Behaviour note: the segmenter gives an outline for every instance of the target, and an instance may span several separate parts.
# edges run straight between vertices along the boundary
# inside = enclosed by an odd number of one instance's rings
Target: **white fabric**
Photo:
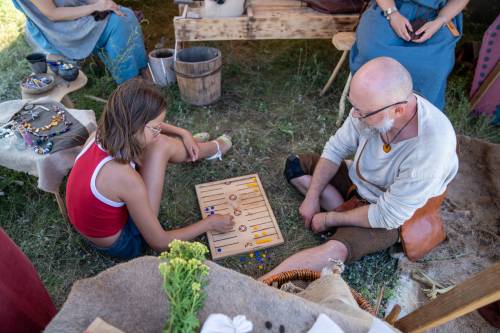
[[[313,326],[311,328],[307,333],[326,333],[324,332],[333,333],[344,333],[344,331],[333,321],[327,316],[324,314],[320,314],[317,319]]]
[[[201,330],[201,333],[246,333],[251,332],[253,328],[253,324],[243,315],[238,315],[232,319],[224,314],[210,314],[204,324]]]
[[[96,179],[98,174],[104,165],[108,162],[114,159],[113,158],[112,156],[107,156],[109,157],[104,158],[97,166],[92,175],[90,184],[92,193],[99,201],[112,207],[123,207],[125,204],[125,202],[117,202],[110,199],[106,197],[98,191],[96,184]]]
[[[28,149],[20,151],[14,148],[4,139],[0,139],[0,165],[17,171],[24,172],[34,176],[38,177],[38,186],[41,190],[53,193],[59,193],[59,187],[63,179],[67,174],[73,165],[76,157],[82,149],[81,146],[70,148],[46,155],[38,155],[32,149]],[[96,129],[95,113],[91,110],[87,110],[67,109],[67,111],[87,129],[90,134]],[[20,110],[27,101],[25,100],[14,100],[0,103],[0,124],[6,123],[16,112]],[[34,103],[48,100],[46,97],[30,102]]]
[[[322,157],[338,164],[351,155],[355,153],[354,162],[349,164],[349,177],[356,186],[359,194],[371,203],[368,214],[369,224],[375,228],[381,228],[392,229],[400,226],[411,217],[416,210],[424,205],[429,198],[441,195],[458,171],[458,158],[456,152],[456,137],[454,129],[446,116],[428,101],[417,95],[418,123],[418,136],[395,144],[391,144],[392,150],[386,154],[382,149],[384,143],[377,131],[364,129],[359,119],[352,117],[352,112],[338,131],[329,140],[324,148]],[[359,178],[356,173],[356,164],[359,160],[360,174],[370,182],[384,188],[385,192]],[[360,159],[360,152],[366,143],[364,151]]]

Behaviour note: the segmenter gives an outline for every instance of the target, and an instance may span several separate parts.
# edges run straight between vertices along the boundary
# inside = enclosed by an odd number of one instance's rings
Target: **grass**
[[[221,261],[222,265],[252,276],[260,275],[293,253],[320,243],[321,238],[304,231],[296,211],[302,198],[287,185],[282,175],[283,161],[290,152],[313,151],[320,152],[327,139],[336,129],[337,105],[348,70],[343,70],[327,95],[319,99],[318,93],[340,55],[327,41],[289,41],[226,42],[209,44],[221,49],[223,54],[223,94],[220,101],[209,107],[193,107],[181,101],[177,86],[162,89],[170,104],[167,117],[170,122],[195,132],[208,130],[214,136],[227,132],[233,136],[234,148],[222,162],[202,162],[191,165],[172,166],[167,171],[160,217],[165,228],[173,228],[197,221],[200,217],[193,185],[199,183],[257,172],[260,176],[285,238],[285,244],[266,251],[267,257],[262,264],[251,258],[232,257]],[[74,281],[94,275],[118,262],[88,249],[82,240],[60,216],[53,196],[37,189],[34,177],[0,167],[0,224],[21,248],[34,264],[57,306],[62,305]],[[0,0],[0,75],[3,79],[0,83],[0,101],[19,98],[18,81],[30,72],[26,61],[12,61],[23,58],[30,50],[21,35],[24,18],[14,10],[10,1]],[[374,301],[382,285],[386,285],[385,300],[390,297],[397,279],[397,261],[384,252],[364,257],[360,262],[349,266],[344,275],[351,286],[362,292],[367,299]],[[451,77],[448,92],[448,114],[458,132],[500,143],[499,133],[489,126],[487,118],[469,118],[469,107],[466,96],[472,73],[458,71]],[[95,57],[86,62],[84,69],[89,78],[88,86],[70,96],[79,109],[93,109],[98,117],[102,111],[103,104],[85,97],[90,94],[105,99],[116,86]],[[134,7],[143,9],[149,22],[143,26],[149,50],[165,31],[167,43],[172,41],[171,28],[162,26],[175,13],[176,8],[169,4],[167,10],[160,13],[162,21],[156,16],[155,1],[129,1]]]

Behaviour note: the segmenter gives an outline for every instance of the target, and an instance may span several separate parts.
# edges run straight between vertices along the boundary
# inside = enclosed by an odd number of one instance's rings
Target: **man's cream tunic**
[[[382,228],[391,229],[399,227],[432,197],[441,195],[445,190],[458,171],[458,158],[456,152],[456,135],[450,122],[444,114],[423,97],[417,96],[418,122],[418,136],[391,145],[391,150],[388,154],[383,151],[383,142],[379,134],[376,130],[364,128],[360,120],[352,117],[352,112],[338,131],[329,140],[324,148],[322,157],[338,164],[355,153],[354,161],[348,162],[350,178],[357,187],[358,193],[364,198],[371,203],[368,213],[369,224],[374,228]],[[359,173],[355,170],[358,164]]]

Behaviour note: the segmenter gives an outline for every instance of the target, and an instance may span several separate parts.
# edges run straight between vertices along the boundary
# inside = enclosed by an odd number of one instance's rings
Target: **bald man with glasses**
[[[442,195],[458,171],[458,158],[456,152],[456,136],[451,123],[443,113],[424,98],[413,93],[412,80],[408,71],[394,59],[382,57],[367,62],[354,75],[350,86],[349,99],[352,106],[351,112],[340,129],[327,142],[321,156],[313,154],[292,155],[286,161],[285,178],[306,197],[298,209],[306,228],[316,233],[334,231],[333,237],[322,245],[299,252],[287,259],[263,278],[285,271],[306,268],[320,271],[332,259],[347,263],[358,260],[364,255],[385,249],[396,243],[399,237],[398,229],[420,208],[427,204],[429,199]],[[353,161],[346,160],[354,155]]]

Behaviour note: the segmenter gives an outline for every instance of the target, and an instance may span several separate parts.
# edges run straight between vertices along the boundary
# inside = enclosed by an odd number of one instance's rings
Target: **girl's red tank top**
[[[98,145],[95,140],[86,146],[78,156],[68,178],[66,189],[66,201],[68,214],[70,221],[77,230],[85,236],[98,238],[112,236],[119,232],[127,222],[129,214],[124,202],[116,202],[107,198],[99,192],[96,186],[96,179],[99,172],[104,165],[113,159],[109,154]]]

